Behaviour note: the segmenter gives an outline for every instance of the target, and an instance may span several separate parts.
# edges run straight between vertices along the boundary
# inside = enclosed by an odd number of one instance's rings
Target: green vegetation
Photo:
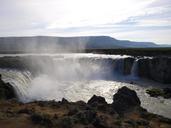
[[[171,89],[169,88],[160,89],[158,88],[150,88],[152,89],[147,89],[146,92],[147,93],[152,97],[159,97],[160,96],[166,98],[171,98]]]

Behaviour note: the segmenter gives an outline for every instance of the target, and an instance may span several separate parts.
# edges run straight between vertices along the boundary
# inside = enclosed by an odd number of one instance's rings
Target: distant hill
[[[92,49],[106,49],[125,48],[140,48],[155,47],[159,46],[154,43],[148,42],[135,42],[124,40],[118,40],[114,38],[106,36],[93,36],[73,37],[61,37],[41,36],[35,36],[33,37],[0,37],[0,51],[38,51],[38,50],[42,51],[55,50],[53,51],[60,50],[73,50]]]
[[[158,47],[171,47],[171,45],[169,44],[162,44],[158,45]]]

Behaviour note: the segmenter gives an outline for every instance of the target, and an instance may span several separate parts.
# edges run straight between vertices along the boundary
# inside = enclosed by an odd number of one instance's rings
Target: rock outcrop
[[[120,114],[122,114],[131,110],[132,109],[134,109],[136,107],[140,107],[141,103],[135,91],[130,89],[126,87],[122,87],[121,90],[120,88],[116,94],[114,94],[113,99],[113,103],[112,103],[114,110],[115,110]]]
[[[169,57],[157,57],[150,59],[148,58],[144,59],[140,59],[138,62],[138,69],[139,69],[138,73],[140,77],[144,77],[150,79],[163,83],[171,83],[171,58]]]
[[[123,70],[123,74],[126,75],[130,75],[131,74],[131,70],[134,62],[135,60],[135,58],[131,57],[126,58],[124,59]]]
[[[154,114],[148,113],[147,111],[143,111],[143,109],[140,105],[140,102],[136,94],[136,92],[126,87],[122,87],[124,88],[119,89],[117,93],[114,96],[114,100],[112,104],[108,104],[103,97],[98,96],[94,96],[86,103],[82,101],[74,102],[70,102],[65,99],[61,99],[63,100],[58,102],[54,101],[37,101],[29,103],[23,104],[24,103],[15,102],[11,100],[4,100],[0,102],[0,108],[1,106],[0,115],[0,126],[3,128],[33,128],[38,128],[36,127],[43,128],[160,128],[161,125],[164,128],[171,128],[171,120]],[[102,105],[106,108],[105,110],[98,107],[96,107]],[[124,116],[120,115],[124,114]],[[17,123],[16,121],[17,118]]]
[[[104,97],[93,95],[93,97],[89,100],[88,101],[89,106],[90,105],[97,104],[107,104],[107,102],[106,102]]]
[[[15,92],[13,87],[8,83],[4,83],[1,78],[1,74],[0,76],[0,99],[5,99],[5,100],[9,99],[16,98]]]

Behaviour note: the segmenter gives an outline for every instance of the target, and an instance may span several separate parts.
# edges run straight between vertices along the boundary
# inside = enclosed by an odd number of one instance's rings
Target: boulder
[[[64,104],[68,104],[69,103],[67,99],[63,98],[62,99],[61,103]]]
[[[93,97],[89,100],[88,101],[89,106],[90,105],[95,104],[107,104],[107,102],[106,102],[104,97],[93,95]]]
[[[94,108],[102,111],[106,111],[107,109],[107,105],[108,105],[104,97],[94,95],[88,102],[87,104]]]
[[[9,99],[16,98],[15,92],[13,87],[8,83],[4,83],[1,78],[1,74],[0,76],[0,99],[6,99],[4,100]]]
[[[138,106],[139,108],[141,103],[135,91],[130,89],[126,87],[121,87],[123,88],[120,88],[116,94],[114,94],[113,98],[113,102],[112,104],[113,108],[118,114],[122,114],[133,109]]]

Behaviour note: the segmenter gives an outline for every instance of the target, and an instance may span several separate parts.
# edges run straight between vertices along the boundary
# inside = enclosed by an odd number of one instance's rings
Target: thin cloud
[[[107,35],[122,39],[141,40],[142,41],[147,40],[159,43],[171,43],[171,40],[169,36],[164,36],[163,34],[169,35],[165,32],[170,32],[171,18],[171,11],[170,7],[171,3],[171,0],[126,0],[128,1],[122,0],[118,1],[118,0],[68,0],[16,0],[1,0],[0,7],[0,36],[12,36],[35,35],[43,35],[66,36],[101,35]],[[139,39],[133,38],[131,33],[135,34],[134,36]],[[150,33],[151,38],[146,36]],[[138,38],[141,34],[143,34],[141,38]],[[159,36],[155,34],[161,34]],[[153,39],[155,35],[156,39]],[[157,30],[154,34],[152,33]]]

